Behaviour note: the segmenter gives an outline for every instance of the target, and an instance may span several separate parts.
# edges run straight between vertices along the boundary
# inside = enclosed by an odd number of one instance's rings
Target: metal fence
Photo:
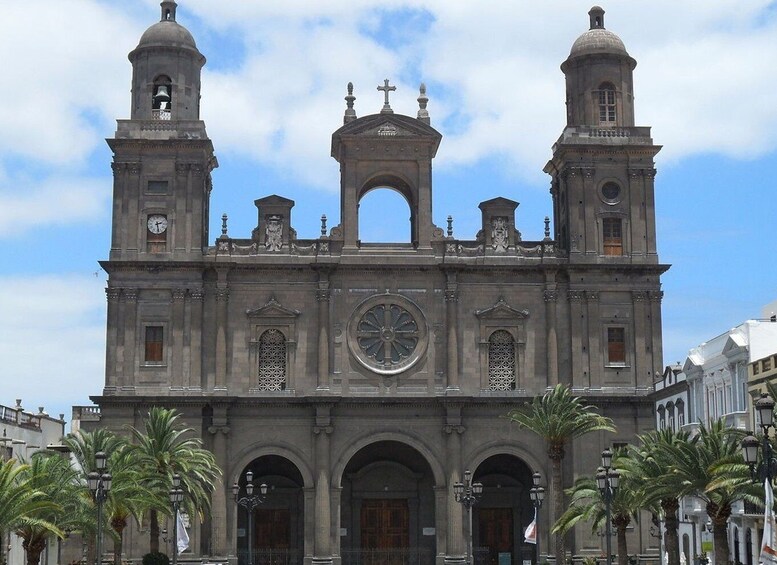
[[[374,549],[342,549],[341,556],[343,565],[433,565],[434,561],[432,551],[428,548],[410,547],[408,548]]]
[[[238,561],[239,565],[302,565],[303,557],[301,549],[255,549],[252,553],[253,564],[249,564],[248,550],[242,550],[238,552]]]

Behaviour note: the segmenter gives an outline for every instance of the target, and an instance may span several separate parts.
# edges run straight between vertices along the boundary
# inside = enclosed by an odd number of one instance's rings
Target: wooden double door
[[[290,510],[285,508],[277,509],[271,509],[259,508],[255,510],[254,519],[254,550],[288,550],[291,546],[291,521]]]
[[[409,508],[407,499],[364,499],[361,506],[361,546],[363,550],[386,550],[407,549],[409,545]]]
[[[478,537],[476,542],[481,551],[480,555],[475,554],[481,559],[476,559],[476,565],[502,565],[499,560],[499,554],[510,554],[513,563],[514,549],[513,508],[479,508],[477,511]]]

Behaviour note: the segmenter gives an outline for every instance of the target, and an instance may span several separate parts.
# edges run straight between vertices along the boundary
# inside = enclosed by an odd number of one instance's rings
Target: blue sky
[[[221,213],[228,213],[230,235],[247,238],[257,221],[253,200],[274,193],[296,200],[291,219],[300,237],[316,237],[324,213],[331,228],[338,223],[338,167],[329,154],[330,133],[341,126],[347,82],[354,82],[358,116],[379,112],[383,96],[375,89],[386,77],[399,87],[391,101],[395,111],[415,116],[419,82],[427,83],[432,125],[445,135],[434,164],[434,220],[441,227],[452,214],[457,238],[474,238],[479,220],[478,202],[500,195],[519,201],[516,220],[525,240],[542,238],[544,216],[551,215],[548,177],[541,172],[564,125],[564,78],[559,68],[575,38],[587,29],[589,4],[577,0],[452,2],[448,0],[213,1],[179,0],[178,22],[190,29],[208,60],[203,76],[202,113],[221,165],[214,173],[211,234],[219,234]],[[128,118],[131,69],[127,57],[145,28],[160,19],[158,0],[35,0],[5,0],[0,8],[0,238],[7,256],[0,266],[0,302],[3,405],[22,397],[24,406],[70,417],[71,404],[89,404],[88,395],[101,392],[104,375],[105,274],[96,262],[107,257],[110,230],[111,156],[104,139],[115,132],[115,118]],[[664,363],[683,361],[689,349],[749,318],[761,317],[761,306],[775,300],[774,173],[777,168],[777,74],[777,3],[764,0],[699,2],[670,0],[616,0],[604,5],[606,27],[619,35],[638,64],[635,73],[636,123],[653,127],[654,142],[664,146],[657,160],[656,199],[660,260],[673,266],[663,278]],[[408,208],[398,196],[378,190],[363,200],[361,232],[364,240],[408,240]]]

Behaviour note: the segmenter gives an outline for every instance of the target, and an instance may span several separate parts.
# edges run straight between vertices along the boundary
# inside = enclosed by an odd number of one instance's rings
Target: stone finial
[[[226,213],[223,213],[222,218],[222,229],[221,227],[222,236],[227,236],[228,227],[227,229],[227,227],[228,217]]]
[[[428,110],[427,111],[428,98],[426,95],[426,86],[424,83],[420,83],[420,94],[417,100],[419,104],[419,110],[417,115],[417,119],[423,123],[430,124],[430,118]]]
[[[177,3],[173,0],[163,0],[161,3],[161,21],[175,21],[176,17],[176,13]]]
[[[545,226],[544,229],[544,235],[546,240],[550,240],[550,218],[547,216],[545,216],[544,221]]]
[[[354,102],[356,98],[353,94],[353,85],[351,81],[347,85],[347,94],[345,98],[347,105],[344,116],[344,124],[357,119],[356,113],[354,109]]]
[[[326,236],[327,226],[327,218],[325,214],[322,214],[321,219],[321,230],[320,232],[321,236]]]
[[[447,217],[447,236],[452,238],[453,234],[453,218],[450,214]]]
[[[389,93],[396,90],[396,86],[391,86],[389,83],[389,79],[384,79],[384,85],[376,87],[378,91],[384,91],[384,104],[381,110],[380,114],[392,114],[394,113],[389,103]]]

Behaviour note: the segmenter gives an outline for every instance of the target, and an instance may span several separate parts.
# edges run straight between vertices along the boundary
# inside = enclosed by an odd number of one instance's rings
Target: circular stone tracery
[[[365,367],[380,374],[391,375],[405,371],[417,362],[426,350],[427,331],[423,316],[419,308],[406,298],[396,295],[387,294],[367,299],[356,309],[349,324],[349,348],[356,359]]]

